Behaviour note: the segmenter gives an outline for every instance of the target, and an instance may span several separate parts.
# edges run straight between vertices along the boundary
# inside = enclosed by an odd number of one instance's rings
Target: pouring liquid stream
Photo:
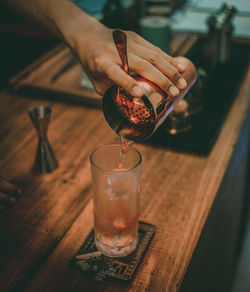
[[[124,165],[126,157],[126,155],[129,149],[129,145],[130,147],[134,142],[130,140],[127,139],[127,138],[120,136],[119,136],[121,147],[120,159],[118,167],[118,170],[122,171],[123,169],[124,171]]]
[[[127,50],[126,45],[127,47],[127,42],[126,35],[122,32],[118,30],[114,30],[116,31],[113,31],[113,39],[114,41],[120,57],[121,59],[123,69],[125,73],[129,74],[129,68],[127,56]],[[126,138],[120,135],[119,136],[121,147],[120,159],[119,163],[118,168],[121,172],[124,168],[124,164],[129,145],[132,145],[134,141],[130,141]],[[118,87],[118,92],[120,92],[119,88]]]

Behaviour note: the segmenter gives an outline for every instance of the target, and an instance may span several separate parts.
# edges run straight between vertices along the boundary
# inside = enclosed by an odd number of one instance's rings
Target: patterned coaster
[[[154,235],[156,228],[154,225],[145,222],[139,221],[138,239],[139,239],[138,245],[135,251],[129,255],[125,257],[112,258],[105,256],[100,252],[97,249],[94,242],[94,230],[92,229],[82,245],[76,254],[73,259],[73,263],[80,267],[82,271],[94,277],[96,281],[100,281],[107,277],[111,277],[127,281],[130,281],[136,270],[142,258]]]

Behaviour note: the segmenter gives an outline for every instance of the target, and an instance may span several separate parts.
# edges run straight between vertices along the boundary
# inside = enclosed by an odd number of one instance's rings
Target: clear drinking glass
[[[120,145],[105,145],[94,150],[90,157],[91,165],[92,185],[94,196],[93,195],[94,209],[94,219],[95,241],[96,246],[104,255],[112,257],[120,257],[128,255],[136,249],[138,241],[138,230],[139,202],[141,167],[142,158],[140,153],[134,148],[129,146],[124,161],[123,159]],[[122,162],[122,169],[118,167]]]

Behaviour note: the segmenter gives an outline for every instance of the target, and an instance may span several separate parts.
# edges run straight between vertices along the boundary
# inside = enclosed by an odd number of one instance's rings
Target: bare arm
[[[34,22],[42,26],[51,33],[65,42],[78,57],[82,65],[98,93],[103,94],[108,87],[114,82],[121,86],[130,93],[140,97],[143,93],[136,80],[135,80],[124,72],[121,67],[121,62],[112,39],[112,31],[90,16],[69,0],[1,0],[4,4],[17,13]],[[132,71],[154,82],[171,96],[175,96],[179,94],[179,90],[186,87],[186,82],[180,73],[185,71],[185,67],[183,63],[178,63],[178,59],[173,58],[145,40],[134,32],[126,32],[128,39],[128,54],[129,66]]]

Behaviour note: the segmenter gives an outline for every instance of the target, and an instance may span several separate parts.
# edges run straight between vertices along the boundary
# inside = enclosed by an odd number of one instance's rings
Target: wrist
[[[69,25],[63,32],[63,39],[74,51],[78,51],[78,48],[84,49],[83,43],[87,44],[89,42],[92,40],[93,36],[98,35],[106,27],[93,17],[89,15],[82,11],[80,11],[80,13]]]

